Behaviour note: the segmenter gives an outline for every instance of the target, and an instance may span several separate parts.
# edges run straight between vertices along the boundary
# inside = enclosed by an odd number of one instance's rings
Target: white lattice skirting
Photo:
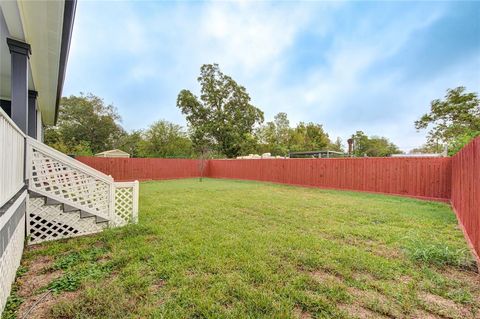
[[[43,198],[29,198],[27,211],[28,215],[28,224],[29,244],[34,244],[46,241],[67,238],[96,233],[101,231],[108,226],[107,222],[97,223],[95,216],[82,219],[80,211],[64,212],[61,205],[45,205]]]
[[[15,279],[16,271],[20,264],[23,251],[25,235],[25,216],[23,216],[17,226],[11,238],[7,247],[3,253],[0,260],[0,313],[2,313],[11,290],[11,286]]]

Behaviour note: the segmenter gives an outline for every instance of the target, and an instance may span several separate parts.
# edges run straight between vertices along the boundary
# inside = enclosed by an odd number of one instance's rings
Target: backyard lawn
[[[27,248],[4,318],[22,317],[38,302],[27,318],[356,318],[480,318],[480,280],[463,236],[450,207],[446,204],[389,196],[315,189],[254,182],[210,179],[189,179],[141,183],[139,224],[106,231],[96,235],[42,244]]]

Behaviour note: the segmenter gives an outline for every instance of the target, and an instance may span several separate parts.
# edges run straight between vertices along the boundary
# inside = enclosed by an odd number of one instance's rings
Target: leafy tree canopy
[[[140,157],[159,157],[163,158],[176,157],[174,158],[183,157],[191,157],[193,151],[191,142],[186,133],[181,126],[164,120],[156,121],[143,133],[143,138],[139,143],[139,153]]]
[[[266,124],[258,129],[256,133],[257,133],[258,139],[261,146],[259,146],[260,153],[264,153],[268,152],[275,156],[277,155],[284,156],[288,154],[290,144],[291,130],[289,121],[286,113],[280,112],[274,116],[274,120],[266,123]]]
[[[332,149],[328,146],[330,146],[331,142],[327,133],[324,132],[322,125],[313,123],[305,123],[301,122],[292,130],[291,139],[291,143],[290,150],[295,152],[296,151],[310,151]]]
[[[449,153],[454,154],[473,138],[480,135],[480,100],[477,93],[472,92],[468,93],[464,87],[458,87],[454,89],[448,89],[444,99],[436,99],[431,102],[430,112],[423,115],[420,119],[415,122],[415,126],[417,130],[430,128],[427,137],[427,146],[432,147],[440,143],[447,144],[449,148]]]
[[[362,131],[358,131],[351,137],[354,141],[354,147],[353,154],[358,157],[366,156],[373,157],[384,157],[402,153],[402,152],[394,143],[390,142],[387,138],[383,137],[379,137],[375,136],[369,137]]]
[[[342,151],[341,140],[337,139],[337,142],[333,143],[330,140],[328,135],[324,130],[322,125],[310,122],[308,123],[301,122],[295,127],[291,127],[286,113],[281,112],[276,115],[273,121],[268,122],[257,131],[259,143],[259,149],[263,152],[269,152],[273,155],[287,156],[289,152],[302,151],[331,150],[338,151]]]
[[[45,131],[45,142],[50,145],[66,153],[71,153],[79,155],[89,155],[114,148],[117,141],[125,133],[120,124],[120,117],[114,106],[105,104],[102,99],[92,94],[86,94],[81,93],[80,96],[71,96],[62,98],[60,104],[57,126],[53,127],[48,127]]]
[[[188,90],[183,90],[178,94],[177,105],[185,116],[189,126],[191,139],[195,148],[200,149],[208,145],[218,150],[228,157],[234,157],[242,153],[245,137],[253,134],[255,125],[263,123],[263,112],[251,104],[251,99],[245,88],[236,83],[230,76],[223,74],[217,64],[206,64],[201,67],[199,81],[201,88],[200,99]]]

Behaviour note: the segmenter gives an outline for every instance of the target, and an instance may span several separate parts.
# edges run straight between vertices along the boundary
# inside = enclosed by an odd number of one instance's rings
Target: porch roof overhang
[[[11,70],[10,55],[6,39],[8,37],[30,44],[32,52],[29,61],[29,90],[38,91],[37,103],[42,116],[42,120],[45,125],[55,125],[57,117],[59,104],[62,92],[73,26],[76,4],[76,0],[51,1],[47,0],[31,1],[0,1],[0,99],[11,100]]]

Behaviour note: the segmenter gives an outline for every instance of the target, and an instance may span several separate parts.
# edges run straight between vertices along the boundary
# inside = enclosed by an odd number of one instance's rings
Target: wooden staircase
[[[138,182],[114,182],[113,178],[71,158],[27,136],[27,172],[29,197],[27,203],[27,235],[29,239],[29,244],[96,233],[111,227],[117,227],[137,222],[138,208]]]

